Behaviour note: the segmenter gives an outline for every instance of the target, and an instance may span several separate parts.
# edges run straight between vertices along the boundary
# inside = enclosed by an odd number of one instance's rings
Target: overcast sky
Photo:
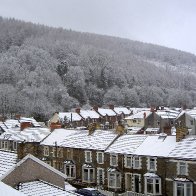
[[[190,52],[196,54],[196,0],[0,0],[0,15],[6,17],[10,17],[47,25],[80,31],[117,36],[166,46]]]

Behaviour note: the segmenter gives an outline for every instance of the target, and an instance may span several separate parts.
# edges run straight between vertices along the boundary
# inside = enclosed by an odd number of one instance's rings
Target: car
[[[81,188],[83,189],[79,189],[75,192],[81,195],[88,196],[106,196],[102,194],[97,190],[93,188]]]

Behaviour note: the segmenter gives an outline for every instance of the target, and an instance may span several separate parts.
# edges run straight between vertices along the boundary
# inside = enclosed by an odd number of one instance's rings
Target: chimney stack
[[[21,122],[20,125],[21,132],[22,131],[26,128],[32,127],[32,123],[30,122]]]
[[[114,110],[114,104],[109,104],[108,106],[110,107],[108,108]]]
[[[94,106],[93,108],[97,113],[98,111],[98,106]]]
[[[80,114],[80,108],[76,108],[75,111],[76,113]]]
[[[188,135],[188,128],[187,127],[179,126],[181,127],[176,127],[176,142],[178,142],[185,138],[186,135]]]

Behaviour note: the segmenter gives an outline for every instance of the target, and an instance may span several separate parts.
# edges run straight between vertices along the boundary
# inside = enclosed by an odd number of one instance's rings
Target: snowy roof
[[[74,112],[59,112],[59,114],[58,114],[61,121],[64,121],[65,119],[65,118],[70,121],[72,120],[73,121],[80,121],[82,118],[78,113]]]
[[[117,137],[117,133],[116,135],[113,131],[98,130],[96,130],[90,135],[89,136],[89,131],[82,130],[84,131],[78,131],[68,136],[61,142],[61,146],[64,147],[77,148],[88,149],[101,150],[105,150],[110,143]]]
[[[80,110],[80,115],[85,119],[89,118],[94,119],[98,119],[100,116],[96,111],[92,110]]]
[[[34,196],[32,195],[39,196],[46,196],[50,195],[61,196],[66,196],[79,195],[75,193],[67,190],[64,190],[61,188],[47,182],[40,180],[36,180],[38,181],[35,181],[23,183],[20,184],[20,188],[19,191],[26,195],[29,195]]]
[[[176,137],[174,136],[167,136],[163,135],[159,134],[161,135],[151,135],[147,136],[147,137],[144,141],[136,150],[134,154],[138,155],[151,156],[157,156],[164,157],[168,156],[171,151],[175,148],[176,142]]]
[[[127,134],[135,134],[139,131],[141,131],[143,127],[127,127]]]
[[[128,115],[132,112],[130,110],[125,107],[114,107],[114,111],[118,114],[122,114],[122,113],[126,115]]]
[[[161,129],[159,128],[148,128],[144,131],[149,132],[157,132]]]
[[[0,181],[0,184],[1,196],[24,196],[24,194],[7,185]]]
[[[195,160],[196,158],[196,139],[195,137],[191,137],[189,138],[183,139],[182,141],[178,142],[177,142],[175,147],[171,152],[169,155],[169,157],[180,159],[191,159]]]
[[[183,116],[184,113],[190,116],[195,119],[196,119],[196,109],[193,109],[189,110],[185,110],[181,112]],[[179,116],[178,115],[178,117],[179,117]]]
[[[64,139],[70,135],[72,135],[76,134],[79,130],[75,130],[69,129],[70,130],[62,129],[55,129],[52,133],[41,142],[40,145],[43,145],[54,146],[56,142],[56,145],[60,145],[60,144]]]
[[[17,160],[17,155],[18,154],[9,152],[1,151],[0,149],[0,177],[4,175],[7,172],[16,164]]]
[[[41,127],[41,126],[34,118],[30,118],[22,117],[19,119],[19,122],[31,122],[32,123],[34,127]]]
[[[138,119],[144,119],[144,115],[146,115],[147,118],[152,112],[150,111],[141,111],[137,113],[127,117],[127,118],[124,119],[128,120],[131,119],[129,120]]]
[[[158,115],[163,119],[176,119],[180,112],[175,110],[171,110],[167,109],[169,110],[158,110],[156,111],[157,115]]]
[[[22,131],[13,129],[8,129],[7,131],[0,135],[0,140],[5,140],[3,139],[10,140],[18,141],[33,142],[39,142],[44,139],[44,138],[50,134],[50,130],[47,128],[41,128],[37,127],[39,128],[27,128]]]
[[[150,108],[129,108],[129,110],[133,113],[131,114],[135,114],[142,111],[150,111]]]
[[[156,174],[154,173],[145,173],[144,176],[145,177],[158,178],[160,177]]]
[[[148,136],[144,135],[123,135],[119,137],[106,151],[108,153],[131,154],[135,152],[135,151],[141,144],[146,138]]]
[[[103,116],[107,116],[105,115],[112,116],[116,116],[116,113],[111,109],[98,108],[98,112]]]

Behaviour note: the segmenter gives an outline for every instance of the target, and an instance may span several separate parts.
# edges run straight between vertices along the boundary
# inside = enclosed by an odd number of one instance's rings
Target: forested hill
[[[10,113],[22,113],[26,115],[32,115],[41,119],[46,118],[55,111],[66,111],[73,107],[80,106],[98,105],[102,106],[111,103],[133,107],[134,106],[140,106],[163,105],[180,107],[186,104],[189,108],[196,104],[196,56],[192,54],[155,45],[119,38],[86,33],[75,32],[70,30],[64,30],[60,28],[52,28],[41,25],[37,25],[11,19],[0,18],[0,112],[4,115]]]

